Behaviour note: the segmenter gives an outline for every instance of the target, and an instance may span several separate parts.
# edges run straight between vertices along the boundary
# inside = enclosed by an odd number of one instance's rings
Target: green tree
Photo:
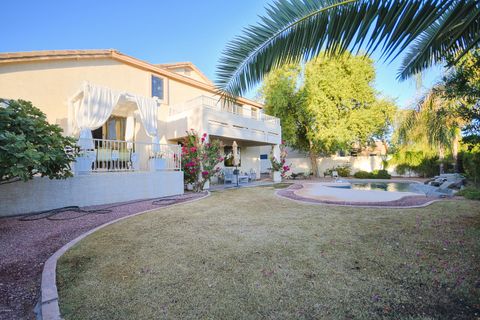
[[[463,149],[461,153],[463,168],[467,176],[475,185],[480,186],[480,142],[478,136],[470,136],[470,137],[462,139],[462,149]]]
[[[429,155],[433,154],[438,156],[440,165],[440,173],[444,173],[444,162],[447,152],[451,153],[453,158],[455,171],[457,171],[457,162],[460,138],[461,138],[461,129],[465,124],[464,120],[460,117],[458,111],[459,105],[456,100],[449,98],[446,94],[446,90],[444,84],[439,84],[434,87],[419,100],[415,109],[404,112],[404,117],[399,123],[396,134],[397,143],[400,147],[399,152],[405,153],[409,151],[421,151]]]
[[[309,153],[311,160],[312,170],[318,174],[316,162],[317,155],[324,155],[328,156],[339,150],[350,149],[355,146],[360,147],[366,145],[375,138],[384,137],[396,109],[393,103],[385,99],[378,99],[372,86],[375,76],[375,72],[372,61],[368,58],[361,56],[352,56],[348,52],[333,58],[329,58],[322,55],[306,64],[303,69],[299,66],[287,65],[271,73],[266,79],[262,88],[262,92],[265,102],[266,111],[280,118],[282,122],[282,135],[287,144],[295,148]]]
[[[46,176],[52,179],[63,179],[72,176],[70,163],[75,161],[75,138],[62,136],[62,129],[57,125],[49,124],[44,113],[27,101],[19,100],[0,100],[0,181],[8,181],[14,179],[19,179],[25,181],[32,179],[34,175]]]
[[[444,78],[446,95],[451,99],[455,100],[462,106],[458,109],[460,114],[468,124],[464,129],[467,133],[474,134],[480,134],[480,53],[480,49],[472,50],[462,58],[459,61],[447,74]],[[450,58],[451,62],[455,58]]]
[[[456,56],[454,63],[472,48],[478,45],[480,38],[480,3],[476,0],[303,0],[277,0],[267,7],[267,14],[259,18],[260,22],[245,28],[242,34],[231,41],[226,47],[220,60],[217,73],[217,84],[227,94],[235,96],[240,95],[262,80],[264,76],[274,69],[289,63],[295,64],[316,57],[323,49],[328,54],[335,54],[350,50],[365,49],[368,54],[378,49],[382,51],[384,60],[392,59],[402,52],[406,52],[399,74],[400,78],[405,79],[436,63],[443,63],[445,56]]]
[[[282,137],[290,146],[294,146],[300,150],[308,150],[309,146],[309,141],[306,134],[311,122],[307,111],[304,107],[304,90],[298,90],[299,77],[301,76],[301,67],[297,65],[286,65],[281,68],[269,74],[260,91],[265,105],[265,111],[280,118],[282,126]]]

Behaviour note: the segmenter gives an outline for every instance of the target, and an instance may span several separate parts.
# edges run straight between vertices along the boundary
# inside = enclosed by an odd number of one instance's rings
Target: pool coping
[[[60,320],[62,319],[59,306],[59,300],[58,291],[56,283],[56,268],[58,259],[71,248],[83,239],[97,231],[120,221],[154,211],[199,201],[211,196],[211,192],[207,190],[207,194],[205,196],[191,200],[164,206],[160,208],[155,208],[139,212],[126,216],[107,222],[84,233],[64,245],[48,258],[44,265],[41,278],[40,295],[40,300],[41,320]]]
[[[332,206],[352,207],[367,208],[378,208],[399,209],[420,208],[428,206],[433,203],[446,200],[442,198],[431,199],[425,202],[419,204],[400,206],[402,205],[388,205],[389,203],[393,203],[411,198],[417,198],[417,196],[412,196],[408,195],[400,198],[396,200],[387,201],[371,202],[352,202],[344,201],[322,200],[304,197],[297,194],[293,191],[303,188],[303,183],[297,183],[292,185],[285,189],[280,189],[275,192],[276,196],[278,197],[305,204],[317,205]],[[386,180],[385,181],[394,182],[396,181]],[[376,180],[382,183],[381,179]],[[300,188],[296,187],[300,185]]]

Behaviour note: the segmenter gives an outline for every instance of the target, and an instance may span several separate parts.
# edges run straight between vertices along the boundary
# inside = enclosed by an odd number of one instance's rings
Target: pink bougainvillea
[[[184,180],[186,184],[192,184],[195,191],[199,192],[203,190],[205,183],[210,180],[212,176],[218,172],[220,168],[216,166],[224,159],[221,155],[221,145],[219,141],[215,140],[207,143],[208,137],[205,132],[200,138],[195,130],[192,129],[187,132],[187,137],[183,140],[182,155],[182,166],[184,173]]]
[[[272,171],[276,172],[280,171],[281,173],[281,177],[283,178],[287,177],[288,174],[291,169],[291,164],[287,165],[286,162],[286,158],[288,154],[284,141],[282,141],[282,142],[279,147],[280,147],[280,160],[277,160],[275,156],[273,154],[273,145],[270,155],[270,159],[272,167],[271,168]]]

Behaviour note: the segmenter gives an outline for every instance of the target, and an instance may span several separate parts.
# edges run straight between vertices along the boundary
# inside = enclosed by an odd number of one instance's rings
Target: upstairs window
[[[165,79],[154,76],[152,76],[152,97],[156,97],[160,99],[160,100],[164,100],[164,80]]]
[[[258,109],[254,107],[252,107],[251,110],[251,115],[253,119],[258,119]]]

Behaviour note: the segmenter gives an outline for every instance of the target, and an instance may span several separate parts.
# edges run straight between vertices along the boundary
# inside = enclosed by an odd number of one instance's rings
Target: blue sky
[[[75,1],[34,1],[30,0],[16,1],[2,1],[2,26],[0,30],[0,52],[65,49],[105,49],[114,48],[126,54],[154,63],[160,63],[180,61],[190,61],[197,65],[208,77],[214,80],[216,64],[226,43],[239,33],[243,27],[258,21],[258,15],[263,14],[265,5],[271,2],[266,0],[245,0],[169,1],[165,0],[137,1],[93,1],[89,0]],[[388,96],[397,99],[399,105],[405,107],[415,96],[415,84],[413,80],[402,82],[395,81],[400,59],[390,64],[376,62],[377,72],[376,88]],[[439,76],[440,72],[438,68],[425,73],[424,85],[428,88]]]

